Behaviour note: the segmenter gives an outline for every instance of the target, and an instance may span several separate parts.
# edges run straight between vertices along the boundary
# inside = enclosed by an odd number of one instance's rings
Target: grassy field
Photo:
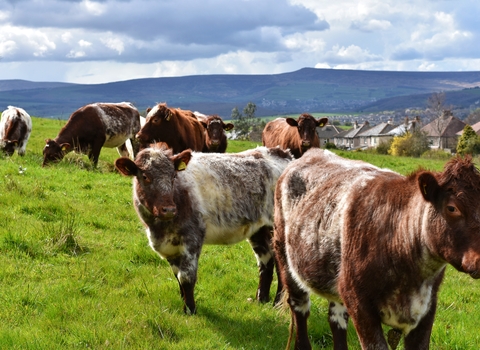
[[[115,149],[102,149],[98,168],[93,170],[87,158],[71,154],[61,163],[45,168],[41,168],[43,140],[55,137],[64,121],[33,118],[33,130],[25,157],[0,158],[0,349],[271,349],[284,349],[288,335],[289,315],[280,313],[269,304],[261,305],[254,301],[257,282],[257,266],[252,250],[246,242],[232,246],[206,246],[201,255],[196,296],[198,315],[184,316],[176,281],[166,261],[161,260],[148,246],[146,236],[133,208],[131,179],[119,175],[112,165],[118,155]],[[431,342],[431,349],[480,349],[478,327],[480,290],[478,282],[449,268],[440,294],[438,310]],[[332,340],[327,321],[327,302],[313,296],[309,332],[315,349],[332,349]],[[360,158],[378,165],[407,173],[420,166],[440,170],[444,162],[345,152],[343,156]],[[250,142],[230,142],[228,151],[235,152],[257,145]],[[349,341],[351,349],[360,349],[354,329],[350,324]],[[272,287],[271,297],[276,287],[276,282]]]

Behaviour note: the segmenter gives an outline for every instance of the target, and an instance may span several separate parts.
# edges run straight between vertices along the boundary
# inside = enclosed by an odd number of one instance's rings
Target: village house
[[[426,133],[431,145],[431,149],[443,149],[448,151],[455,150],[459,137],[458,133],[463,130],[466,124],[455,116],[448,110],[443,112],[442,116],[425,125],[421,130]]]
[[[324,147],[326,143],[334,143],[334,139],[336,135],[338,135],[341,131],[341,129],[337,128],[335,125],[328,123],[323,127],[317,127],[316,130],[320,143],[320,147]]]

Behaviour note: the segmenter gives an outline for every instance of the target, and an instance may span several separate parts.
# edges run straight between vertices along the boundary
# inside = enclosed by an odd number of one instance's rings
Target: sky
[[[8,79],[95,84],[141,78],[220,74],[274,74],[290,72],[306,67],[341,69],[399,71],[480,71],[480,0],[192,0],[0,0],[0,80]]]

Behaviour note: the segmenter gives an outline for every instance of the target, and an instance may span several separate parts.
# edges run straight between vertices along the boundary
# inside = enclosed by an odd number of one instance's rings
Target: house
[[[370,128],[363,132],[359,135],[360,139],[360,144],[362,144],[369,148],[376,148],[380,143],[385,134],[395,128],[395,126],[389,122],[383,122],[379,124]]]
[[[354,149],[363,147],[367,147],[366,140],[365,138],[361,139],[360,135],[367,130],[370,129],[370,125],[368,121],[365,121],[363,125],[359,125],[355,120],[353,128],[338,134],[334,137],[334,142],[337,148]]]
[[[378,135],[378,144],[382,142],[387,142],[394,137],[398,136],[402,136],[408,132],[412,133],[416,131],[421,130],[422,124],[419,116],[417,116],[411,120],[405,116],[404,123],[393,128],[382,134]]]
[[[326,143],[333,143],[334,141],[335,136],[336,136],[342,131],[334,125],[328,123],[323,127],[317,127],[316,130],[320,143],[320,147],[324,147]]]
[[[421,130],[426,134],[431,144],[431,149],[441,149],[450,150],[455,149],[459,138],[458,132],[463,130],[466,124],[462,121],[453,115],[450,111],[446,110],[441,116],[423,127]]]

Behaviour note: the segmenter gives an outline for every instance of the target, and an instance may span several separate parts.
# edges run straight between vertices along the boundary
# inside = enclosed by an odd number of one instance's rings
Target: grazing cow
[[[0,123],[0,149],[11,157],[16,149],[19,156],[24,156],[26,148],[32,129],[32,122],[30,116],[24,109],[12,106],[8,106],[6,110],[2,112]]]
[[[97,165],[100,152],[102,147],[106,147],[111,148],[116,147],[120,155],[128,156],[128,151],[125,143],[128,138],[133,143],[134,153],[138,150],[139,145],[135,140],[135,135],[140,129],[140,115],[137,109],[129,102],[122,102],[120,103],[99,103],[89,104],[79,109],[72,114],[66,124],[60,131],[57,137],[53,140],[47,138],[43,153],[44,157],[43,166],[51,162],[61,161],[66,153],[75,150],[79,152],[86,153],[95,166]]]
[[[151,109],[147,109],[146,123],[137,134],[136,137],[144,147],[150,143],[163,142],[168,144],[175,154],[179,153],[184,150],[189,149],[196,151],[202,151],[204,146],[205,141],[204,128],[193,113],[194,112],[173,108],[167,107],[166,103],[160,103]]]
[[[437,295],[447,263],[476,279],[480,278],[480,174],[470,158],[454,158],[445,165],[443,172],[432,172],[420,169],[406,177],[389,170],[381,169],[364,162],[344,159],[328,151],[313,148],[288,166],[278,181],[275,196],[275,217],[274,246],[278,267],[285,287],[296,330],[295,349],[311,349],[307,331],[307,319],[309,315],[309,293],[315,293],[329,300],[329,322],[333,335],[334,349],[347,349],[346,331],[349,316],[353,322],[363,349],[387,350],[388,346],[382,331],[382,323],[391,327],[389,334],[389,344],[394,349],[403,334],[405,349],[428,349],[437,303]]]
[[[134,161],[124,157],[116,160],[115,166],[122,174],[133,177],[133,200],[138,216],[145,226],[150,245],[161,257],[167,259],[178,281],[184,302],[184,311],[193,315],[196,311],[194,289],[197,279],[198,260],[203,244],[233,244],[247,239],[251,245],[256,256],[260,274],[260,279],[256,296],[259,301],[264,302],[269,301],[269,294],[275,264],[271,244],[271,230],[273,222],[273,198],[276,181],[286,166],[293,158],[290,153],[279,148],[270,148],[261,147],[235,154],[205,153],[194,152],[186,150],[174,156],[170,149],[152,147],[140,151]]]
[[[205,144],[203,150],[203,152],[207,153],[212,152],[221,153],[225,153],[227,146],[227,137],[225,131],[229,131],[235,127],[232,123],[224,123],[221,117],[217,115],[213,115],[207,116],[202,114],[198,112],[193,112],[197,118],[201,123],[205,129]]]
[[[316,119],[309,114],[304,113],[299,116],[297,120],[290,118],[278,118],[267,123],[262,133],[262,141],[264,146],[271,147],[279,146],[284,149],[289,149],[295,158],[300,158],[304,152],[313,147],[320,147],[320,142],[316,130],[317,127],[323,127],[328,122],[328,118],[324,118]]]

